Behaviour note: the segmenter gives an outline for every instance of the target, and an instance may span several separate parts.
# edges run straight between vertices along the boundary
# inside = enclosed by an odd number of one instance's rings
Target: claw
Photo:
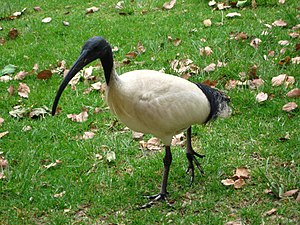
[[[155,195],[149,196],[144,196],[150,199],[152,201],[149,201],[149,202],[145,204],[138,208],[140,209],[144,209],[149,208],[154,204],[159,201],[164,201],[166,202],[168,206],[172,207],[172,205],[167,199],[167,194],[162,194],[160,193]]]
[[[195,156],[200,157],[198,158],[202,158],[206,156],[204,155],[199,154],[194,151],[191,152],[193,153],[186,153],[188,161],[189,161],[189,165],[186,171],[187,175],[189,173],[191,173],[190,183],[190,187],[191,186],[194,180],[194,162],[196,166],[202,175],[204,175],[204,172],[200,164]]]

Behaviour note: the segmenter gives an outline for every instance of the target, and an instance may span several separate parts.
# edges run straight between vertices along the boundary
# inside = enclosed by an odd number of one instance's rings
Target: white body
[[[112,112],[127,126],[131,129],[140,132],[152,134],[162,140],[165,145],[170,146],[171,141],[173,136],[178,133],[196,123],[201,124],[205,122],[210,112],[210,104],[202,90],[196,85],[184,79],[174,76],[150,70],[135,70],[137,71],[128,72],[119,76],[115,74],[111,74],[110,82],[106,90],[106,100]]]

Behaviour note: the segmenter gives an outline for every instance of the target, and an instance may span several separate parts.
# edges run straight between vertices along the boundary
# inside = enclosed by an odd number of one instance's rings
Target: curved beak
[[[57,106],[62,93],[68,84],[71,79],[86,65],[90,63],[90,60],[88,60],[87,55],[87,51],[83,50],[80,55],[79,57],[73,65],[66,76],[65,77],[60,86],[57,92],[52,108],[52,116],[54,116],[55,115]]]

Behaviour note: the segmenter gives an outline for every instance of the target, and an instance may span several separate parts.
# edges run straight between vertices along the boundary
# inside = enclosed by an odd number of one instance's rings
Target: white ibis
[[[118,76],[115,70],[112,49],[108,42],[102,37],[97,36],[88,40],[83,47],[80,55],[62,82],[56,95],[52,109],[52,116],[56,113],[57,104],[63,91],[71,79],[85,66],[96,59],[100,59],[103,68],[107,86],[106,91],[106,100],[112,112],[127,126],[132,130],[144,133],[149,133],[161,139],[165,146],[164,167],[161,189],[159,193],[149,197],[151,201],[140,208],[150,207],[155,202],[159,200],[163,200],[167,202],[167,184],[170,166],[172,161],[172,156],[170,148],[172,137],[177,134],[187,129],[187,139],[186,154],[188,161],[188,167],[187,172],[191,172],[191,183],[193,182],[194,176],[194,163],[201,173],[204,173],[196,157],[204,157],[194,151],[191,144],[191,125],[196,124],[204,124],[217,117],[228,117],[231,113],[231,109],[228,105],[230,99],[217,90],[201,84],[196,84],[179,77],[151,70],[137,70],[125,73]]]

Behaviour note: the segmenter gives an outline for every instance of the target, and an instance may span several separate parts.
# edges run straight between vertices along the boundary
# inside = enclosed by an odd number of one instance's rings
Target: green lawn
[[[13,78],[19,71],[30,72],[23,80],[0,81],[0,118],[5,119],[0,125],[0,162],[6,160],[8,165],[0,166],[0,192],[0,224],[223,224],[234,221],[238,224],[297,224],[300,220],[300,204],[296,199],[299,192],[289,197],[277,196],[287,191],[300,188],[299,108],[289,112],[282,111],[283,105],[292,101],[300,105],[299,98],[287,98],[287,92],[300,86],[300,66],[291,60],[300,55],[300,37],[292,38],[289,33],[300,31],[291,29],[300,23],[300,3],[296,0],[288,0],[283,5],[274,0],[258,0],[256,9],[252,8],[250,3],[242,8],[234,8],[226,10],[216,10],[208,6],[208,1],[178,1],[171,10],[162,10],[164,0],[131,1],[125,0],[121,11],[115,8],[118,1],[87,1],[69,0],[37,1],[5,0],[1,3],[0,13],[0,70],[10,64],[17,66],[15,73],[8,75]],[[233,114],[230,118],[217,120],[205,126],[193,126],[193,148],[206,156],[201,162],[206,175],[202,178],[197,170],[194,184],[189,188],[189,176],[185,174],[187,163],[183,147],[172,146],[173,159],[169,180],[169,198],[174,204],[172,208],[160,202],[148,209],[140,210],[136,209],[148,201],[142,196],[158,192],[163,170],[162,159],[164,155],[163,149],[155,151],[140,148],[140,144],[132,138],[132,133],[109,112],[102,93],[94,90],[86,94],[82,93],[96,81],[104,82],[103,69],[94,69],[95,81],[81,79],[73,91],[69,86],[62,95],[59,105],[63,111],[54,117],[49,114],[35,118],[14,118],[9,113],[16,106],[30,110],[44,106],[51,108],[58,87],[63,77],[56,72],[47,80],[37,79],[37,72],[56,68],[58,62],[65,60],[68,69],[79,55],[82,46],[88,38],[99,35],[104,37],[119,50],[114,53],[118,73],[144,68],[160,70],[179,76],[171,67],[171,60],[189,59],[201,69],[188,79],[197,82],[208,80],[217,82],[216,87],[227,93],[232,101]],[[257,69],[254,75],[264,80],[264,84],[254,90],[247,85],[239,85],[229,90],[224,87],[231,80],[241,80],[240,73],[244,72],[247,80],[249,76],[248,70],[256,64]],[[223,185],[221,181],[232,177],[238,167],[245,167],[251,172],[244,187],[238,189]],[[286,74],[295,78],[295,84],[287,86],[272,86],[272,78],[280,74]],[[126,54],[136,50],[138,41],[147,49],[128,64],[122,64]],[[66,115],[79,113],[86,107],[89,115],[87,121],[80,123],[71,121]],[[26,83],[30,89],[29,98],[18,96],[19,83]],[[213,72],[203,72],[205,67],[218,61],[226,63],[225,67],[216,68]],[[260,92],[268,93],[269,99],[258,104],[255,96]],[[210,56],[201,56],[199,49],[208,46],[214,51]],[[12,21],[8,16],[26,7],[25,13]],[[78,138],[91,129],[96,135],[88,140]],[[286,27],[267,26],[280,19],[287,23]],[[7,33],[15,27],[20,35],[11,40]],[[168,35],[182,40],[178,47],[168,40]],[[238,32],[247,33],[247,39],[236,41],[235,37]],[[251,47],[250,42],[255,38],[262,40],[258,48]],[[86,14],[86,9],[93,6],[100,8],[96,13]],[[116,159],[111,162],[107,162],[107,154],[115,152]],[[239,12],[242,16],[230,18],[225,16],[231,12]],[[212,20],[212,26],[206,27],[202,24],[205,19]],[[52,17],[50,24],[40,22],[46,17]],[[282,40],[288,40],[289,44],[285,46],[278,44]],[[38,71],[31,72],[34,64],[38,64]],[[12,95],[6,90],[11,86],[15,90]],[[147,141],[151,136],[146,134],[143,139]],[[276,212],[265,215],[275,207]],[[274,193],[266,193],[265,189],[271,189]],[[41,12],[33,10],[40,5]],[[70,26],[64,26],[63,21],[69,22]],[[99,66],[99,61],[90,65]],[[98,113],[93,112],[98,108],[102,110]]]

